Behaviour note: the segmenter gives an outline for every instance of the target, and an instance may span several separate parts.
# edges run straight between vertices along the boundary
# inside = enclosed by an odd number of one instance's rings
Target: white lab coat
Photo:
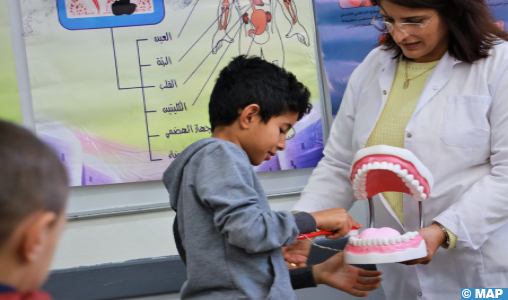
[[[406,266],[401,264],[383,264],[377,266],[384,274],[383,286],[388,300],[429,299],[458,299],[462,288],[508,287],[508,50],[508,43],[504,42],[490,50],[490,57],[471,64],[456,60],[447,53],[429,76],[413,114],[405,130],[404,147],[413,152],[433,174],[435,183],[429,198],[423,203],[426,227],[430,225],[434,219],[457,235],[457,248],[448,250],[439,248],[429,265]],[[397,66],[397,60],[392,58],[394,53],[383,51],[379,48],[372,51],[353,73],[350,80],[324,152],[325,156],[314,171],[294,210],[309,212],[337,207],[349,209],[355,201],[349,179],[350,165],[357,150],[364,148],[389,96]],[[391,227],[402,232],[418,230],[418,204],[410,195],[404,195],[404,227],[398,220],[394,212],[382,196],[374,196],[376,212],[376,228]]]

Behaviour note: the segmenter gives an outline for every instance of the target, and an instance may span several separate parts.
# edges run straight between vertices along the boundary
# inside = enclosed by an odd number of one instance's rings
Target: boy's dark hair
[[[19,126],[0,120],[0,248],[4,244],[19,223],[29,215],[39,210],[54,212],[58,215],[64,211],[68,193],[68,180],[66,171],[62,163],[52,150],[27,130]]]
[[[298,113],[298,121],[313,108],[309,101],[310,93],[306,87],[296,79],[294,75],[281,68],[258,57],[237,56],[220,73],[213,90],[209,104],[209,114],[212,131],[218,126],[227,126],[233,124],[239,116],[239,111],[252,104],[260,105],[260,116],[262,121],[266,123],[273,117],[289,112]]]
[[[489,50],[504,40],[508,41],[508,33],[501,29],[494,23],[494,19],[485,0],[372,0],[373,5],[379,5],[381,1],[387,1],[405,7],[435,9],[439,15],[449,28],[449,39],[448,50],[451,56],[463,62],[472,63],[478,60],[488,57]],[[386,34],[386,39],[384,45],[384,50],[395,50],[396,54],[394,58],[398,57],[402,54],[402,50],[395,42],[390,34]]]

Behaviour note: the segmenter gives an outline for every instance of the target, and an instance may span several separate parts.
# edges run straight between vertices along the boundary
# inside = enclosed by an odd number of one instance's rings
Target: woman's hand
[[[301,267],[305,267],[311,247],[313,247],[310,244],[301,242],[297,240],[292,244],[286,247],[282,247],[284,258],[289,269],[292,269]]]
[[[438,224],[434,224],[430,226],[419,230],[419,234],[422,236],[426,243],[427,249],[427,256],[422,258],[403,262],[400,263],[407,265],[422,264],[428,264],[432,259],[434,254],[437,250],[445,241],[446,237],[444,233]]]
[[[379,277],[382,273],[378,271],[368,271],[346,264],[343,259],[343,252],[342,252],[335,255],[323,263],[313,266],[313,272],[316,285],[317,284],[324,284],[350,294],[357,297],[364,297],[370,295],[365,291],[371,291],[379,288],[379,283],[382,279]],[[364,277],[377,277],[368,279]]]

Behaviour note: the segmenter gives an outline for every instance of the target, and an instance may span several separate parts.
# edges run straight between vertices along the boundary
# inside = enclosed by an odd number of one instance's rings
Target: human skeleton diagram
[[[276,8],[280,6],[287,21],[290,23],[290,31],[285,35],[286,39],[296,37],[300,43],[306,46],[310,46],[309,37],[306,30],[299,21],[295,0],[220,0],[218,8],[218,25],[212,41],[212,53],[216,53],[223,45],[223,43],[231,43],[235,42],[234,34],[236,31],[229,29],[236,25],[235,21],[241,23],[238,45],[240,54],[257,55],[269,61],[282,67],[284,64],[284,47],[280,33],[277,25],[279,21],[276,16]]]

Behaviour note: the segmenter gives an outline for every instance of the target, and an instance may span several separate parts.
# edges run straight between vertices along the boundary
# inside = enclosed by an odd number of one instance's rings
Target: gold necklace
[[[417,76],[409,79],[408,76],[408,61],[407,59],[404,61],[405,65],[405,77],[406,81],[404,83],[403,88],[406,89],[410,86],[409,85],[410,81],[419,77],[423,75],[433,69],[437,66],[437,64],[430,68],[425,71]]]

